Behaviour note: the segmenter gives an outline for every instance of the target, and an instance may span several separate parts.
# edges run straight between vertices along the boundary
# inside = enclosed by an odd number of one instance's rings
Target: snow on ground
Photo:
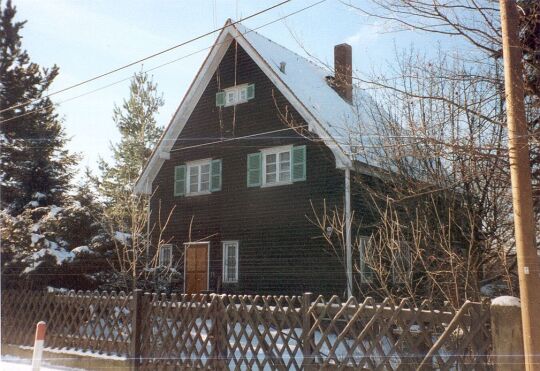
[[[8,355],[2,355],[0,359],[0,371],[27,371],[32,370],[31,364],[31,360]],[[53,371],[64,370],[79,371],[83,371],[82,369],[54,366],[47,365],[47,363],[42,363],[41,371]]]
[[[66,347],[58,349],[59,348],[53,348],[45,347],[44,350],[49,353],[65,354],[78,356],[85,357],[90,357],[109,360],[116,360],[125,361],[127,357],[115,355],[109,355],[97,353],[92,352],[79,349],[66,348]],[[20,349],[32,350],[34,348],[30,346],[19,346]]]

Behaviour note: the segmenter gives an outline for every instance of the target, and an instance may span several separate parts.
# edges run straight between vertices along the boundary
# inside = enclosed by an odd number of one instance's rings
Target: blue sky
[[[118,0],[114,1],[96,0],[91,1],[73,0],[13,0],[18,10],[17,19],[28,21],[22,32],[24,48],[28,50],[32,60],[46,67],[55,64],[60,67],[60,74],[50,90],[55,91],[97,75],[207,32],[222,25],[227,18],[241,18],[275,4],[280,1],[224,0],[168,1]],[[88,166],[95,170],[99,156],[110,159],[109,143],[120,139],[112,118],[113,103],[120,104],[128,94],[129,78],[136,70],[153,68],[173,60],[179,60],[151,72],[166,102],[157,119],[164,127],[169,121],[209,50],[185,58],[189,54],[212,45],[218,33],[165,54],[102,79],[58,95],[54,96],[68,136],[72,138],[68,148],[82,155],[81,168]],[[361,73],[380,69],[393,60],[395,49],[413,47],[425,51],[435,48],[439,40],[432,36],[411,31],[391,32],[392,26],[364,16],[336,0],[328,1],[284,20],[262,28],[258,32],[300,54],[305,55],[301,45],[320,60],[332,63],[334,44],[349,42],[353,47],[353,62],[355,69]],[[246,21],[246,27],[255,28],[316,2],[316,0],[293,0],[292,2]],[[124,79],[126,80],[100,91],[62,103],[61,102]],[[369,6],[367,0],[357,0],[356,4]]]

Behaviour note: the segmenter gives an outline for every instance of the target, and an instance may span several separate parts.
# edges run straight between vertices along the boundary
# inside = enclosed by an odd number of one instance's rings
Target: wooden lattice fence
[[[175,295],[142,294],[139,290],[133,295],[91,292],[26,292],[4,291],[2,295],[2,344],[31,345],[35,323],[40,320],[48,321],[47,347],[81,349],[97,353],[120,355],[132,359],[133,367],[146,369],[181,368],[256,370],[345,369],[387,370],[418,369],[464,370],[489,368],[489,353],[491,346],[488,304],[467,302],[460,310],[435,310],[427,302],[419,307],[413,307],[405,300],[394,306],[388,300],[377,304],[371,297],[359,302],[353,298],[345,302],[336,297],[326,300],[322,297],[300,296]]]
[[[1,304],[2,344],[9,344],[33,346],[35,326],[38,321],[42,320],[47,323],[47,331],[46,346],[52,348],[84,349],[93,352],[107,354],[115,354],[128,357],[130,355],[131,327],[130,307],[133,301],[131,296],[121,293],[77,292],[56,292],[3,290],[1,298]]]

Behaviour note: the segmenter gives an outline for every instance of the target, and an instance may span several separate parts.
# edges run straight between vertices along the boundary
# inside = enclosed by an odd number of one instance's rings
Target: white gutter
[[[147,230],[146,235],[147,233],[146,239],[147,239],[146,243],[145,260],[145,267],[148,268],[149,255],[150,243],[150,229],[151,207],[150,207],[152,195],[151,190],[150,188],[150,194],[148,198],[147,205]],[[147,177],[146,182],[146,189],[149,189],[149,182]]]
[[[345,229],[346,229],[345,233],[346,267],[347,289],[347,296],[350,297],[352,296],[353,287],[352,278],[352,262],[351,229],[351,213],[350,180],[350,169],[348,166],[345,170],[345,225],[346,223]]]

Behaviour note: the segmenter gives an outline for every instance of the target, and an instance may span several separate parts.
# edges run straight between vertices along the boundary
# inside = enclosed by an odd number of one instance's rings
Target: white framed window
[[[192,195],[205,194],[210,193],[210,186],[211,164],[211,159],[205,159],[192,162],[186,163],[187,171],[187,196]]]
[[[248,88],[248,84],[240,85],[228,88],[224,90],[225,94],[225,106],[231,106],[237,104],[244,103],[248,101],[248,94],[247,90]]]
[[[234,283],[238,282],[238,263],[239,249],[239,245],[238,241],[222,241],[223,247],[223,283]]]
[[[172,245],[170,244],[164,244],[160,246],[159,253],[159,265],[168,267],[171,266],[172,262]]]
[[[374,279],[374,272],[367,262],[367,255],[369,251],[369,245],[371,240],[370,237],[364,236],[359,236],[359,255],[361,282],[364,283],[372,283]]]
[[[283,146],[270,148],[261,150],[262,156],[262,186],[272,186],[292,183],[291,170],[291,155],[292,145],[287,146]]]

